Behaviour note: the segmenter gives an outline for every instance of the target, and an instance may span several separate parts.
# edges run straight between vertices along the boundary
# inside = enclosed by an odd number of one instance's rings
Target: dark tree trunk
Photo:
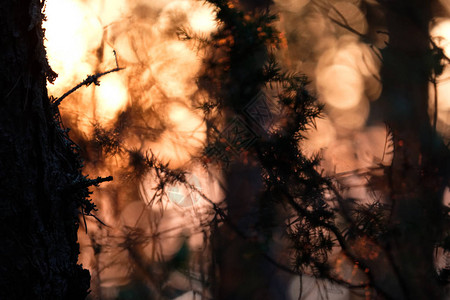
[[[74,146],[60,127],[57,109],[52,108],[46,89],[46,80],[53,80],[55,75],[48,65],[44,48],[41,9],[44,4],[37,0],[1,0],[0,33],[0,93],[1,97],[0,124],[0,192],[1,196],[0,209],[0,299],[85,299],[89,285],[89,272],[77,264],[79,249],[77,242],[78,216],[78,207],[86,200],[87,186],[80,172],[81,163],[74,151]]]
[[[214,299],[227,300],[275,300],[286,299],[287,291],[286,284],[280,280],[285,274],[267,259],[263,254],[261,245],[262,233],[255,230],[260,225],[262,212],[259,198],[263,186],[260,167],[254,162],[246,164],[237,161],[230,168],[226,177],[227,183],[230,188],[225,200],[227,204],[228,218],[228,223],[213,233],[213,256],[219,280],[216,285],[214,292]]]
[[[269,237],[275,229],[268,224],[268,219],[275,216],[275,212],[263,207],[265,203],[261,199],[264,188],[261,165],[258,161],[251,144],[248,149],[241,145],[246,143],[245,137],[262,132],[257,126],[244,112],[244,108],[249,105],[264,84],[262,80],[262,70],[267,61],[268,51],[266,44],[258,41],[257,32],[245,24],[244,20],[237,21],[243,16],[226,12],[222,12],[224,19],[221,19],[231,31],[230,37],[235,41],[231,49],[224,51],[230,60],[230,70],[219,93],[225,99],[222,103],[224,118],[236,127],[227,135],[228,141],[239,154],[232,156],[230,166],[225,167],[225,185],[228,191],[225,199],[227,215],[223,225],[212,232],[212,240],[213,274],[215,278],[212,289],[214,299],[227,300],[257,300],[285,299],[287,294],[286,284],[279,279],[286,275],[270,261],[272,241]],[[269,10],[272,0],[257,1],[253,0],[238,0],[239,13],[262,17],[265,11]],[[233,121],[235,117],[239,117],[248,127],[239,126]],[[260,231],[263,226],[267,226],[265,233]],[[258,25],[259,26],[264,26],[262,22]]]
[[[392,129],[394,138],[394,158],[389,176],[390,186],[390,197],[393,207],[390,225],[391,235],[387,246],[396,274],[401,286],[401,291],[397,291],[395,299],[443,299],[443,292],[436,279],[433,260],[433,251],[442,229],[442,198],[448,175],[448,151],[432,127],[428,113],[428,86],[432,71],[430,44],[428,29],[431,18],[431,6],[433,1],[425,0],[396,0],[385,2],[389,35],[389,45],[383,53],[383,92],[382,99],[388,123]],[[392,291],[386,291],[387,295],[393,296]]]

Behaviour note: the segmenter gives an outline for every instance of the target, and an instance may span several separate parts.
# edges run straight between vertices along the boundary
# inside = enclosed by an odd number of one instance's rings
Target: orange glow
[[[446,11],[450,11],[450,2],[446,0],[439,0],[440,4],[445,8],[448,10]]]
[[[354,36],[344,35],[336,41],[324,39],[323,43],[328,43],[328,47],[321,55],[315,70],[316,80],[316,87],[319,95],[319,99],[327,104],[327,110],[331,121],[341,130],[347,131],[356,130],[363,128],[369,114],[369,100],[376,100],[381,93],[382,88],[379,79],[379,70],[381,65],[376,53],[366,45],[358,42]]]
[[[379,164],[390,165],[392,158],[392,146],[387,135],[386,128],[380,125],[366,128],[349,137],[345,135],[336,138],[324,147],[321,153],[323,160],[321,165],[325,172],[331,175],[346,172],[350,172],[354,170],[366,170]],[[365,187],[363,191],[355,191],[360,195],[353,198],[361,199],[366,198]],[[360,184],[362,178],[348,176],[349,180],[355,183],[355,179]],[[362,182],[366,182],[363,177]],[[322,134],[319,130],[318,134]]]
[[[116,74],[111,74],[101,81],[101,86],[95,87],[96,97],[96,117],[103,122],[113,120],[116,116],[116,114],[125,108],[127,103],[128,97],[126,87],[120,75]]]
[[[45,43],[50,62],[53,68],[59,75],[54,85],[49,85],[50,92],[60,93],[75,82],[75,80],[81,80],[88,74],[93,72],[92,58],[86,54],[98,47],[101,39],[102,31],[101,25],[85,4],[81,2],[73,0],[50,0],[46,2],[46,12],[47,20],[44,24],[46,39]],[[70,10],[70,14],[66,12]]]
[[[378,245],[367,237],[362,237],[358,239],[357,239],[353,245],[352,246],[353,250],[360,256],[365,259],[371,260],[372,261],[376,259],[380,256],[381,249],[379,245]]]
[[[192,13],[189,17],[189,21],[190,25],[194,31],[194,32],[198,32],[204,34],[208,34],[212,32],[216,29],[217,25],[215,21],[215,17],[213,13],[212,8],[205,5],[203,5]]]
[[[150,143],[149,146],[156,155],[163,161],[169,163],[171,168],[178,168],[183,166],[191,161],[192,157],[198,155],[204,144],[204,141],[206,137],[206,126],[200,117],[194,113],[194,112],[181,102],[175,102],[166,107],[169,128],[164,132],[159,140],[155,143]]]
[[[438,46],[442,47],[446,56],[450,56],[450,19],[439,19],[436,23],[432,28],[430,33],[433,38],[433,39],[437,44]]]
[[[195,77],[200,67],[201,61],[195,49],[187,42],[182,42],[177,39],[173,22],[174,16],[186,16],[185,23],[179,23],[178,27],[187,26],[200,33],[205,34],[212,32],[216,27],[212,8],[195,1],[161,1],[151,4],[136,2],[131,3],[122,0],[108,1],[97,0],[86,3],[74,0],[47,1],[46,15],[48,20],[45,24],[49,59],[51,64],[59,76],[54,85],[49,85],[49,91],[57,97],[90,74],[115,68],[116,58],[112,52],[116,50],[119,65],[128,68],[118,73],[108,75],[101,79],[100,87],[89,87],[88,90],[96,89],[94,95],[85,92],[81,100],[81,90],[62,103],[62,108],[78,113],[78,121],[84,124],[100,123],[106,125],[113,120],[118,112],[123,111],[130,101],[137,102],[149,108],[155,99],[153,91],[158,91],[163,97],[186,99],[196,91]],[[129,98],[128,90],[140,93],[139,97]],[[85,124],[82,131],[89,135],[91,131]],[[160,14],[156,19],[152,15],[152,10]],[[68,10],[72,11],[70,15],[63,13]]]
[[[186,241],[192,247],[205,247],[203,233],[199,230],[212,215],[211,203],[202,197],[205,196],[217,205],[225,198],[220,171],[201,168],[195,159],[201,155],[206,139],[206,125],[193,100],[200,95],[195,81],[202,66],[202,53],[193,41],[180,41],[175,33],[179,27],[206,37],[218,27],[212,7],[196,0],[162,0],[154,1],[132,0],[47,0],[46,43],[50,64],[59,75],[54,85],[48,85],[50,94],[58,97],[90,75],[103,72],[119,66],[126,69],[100,78],[100,86],[83,87],[64,100],[60,106],[62,117],[66,118],[88,144],[92,141],[94,124],[98,124],[107,130],[113,130],[120,114],[125,112],[140,119],[119,133],[125,153],[103,154],[89,149],[94,161],[87,164],[84,171],[92,177],[114,175],[114,182],[102,185],[94,194],[94,201],[99,208],[98,215],[109,227],[98,227],[95,220],[88,220],[89,237],[80,231],[82,253],[80,260],[94,273],[100,268],[100,286],[113,287],[128,283],[130,274],[130,259],[126,250],[126,230],[135,229],[145,238],[139,246],[140,253],[150,262],[173,257]],[[323,161],[320,167],[329,175],[372,166],[378,163],[389,164],[391,159],[388,154],[384,155],[385,129],[380,126],[365,128],[371,102],[379,97],[382,87],[378,80],[380,65],[373,50],[348,33],[334,27],[327,17],[342,21],[339,14],[343,15],[352,27],[362,33],[367,33],[367,22],[356,1],[333,1],[335,10],[296,20],[297,24],[304,22],[312,42],[308,47],[312,52],[310,61],[293,60],[296,71],[308,72],[321,102],[327,103],[325,119],[317,119],[317,128],[305,132],[306,139],[300,146],[306,155],[322,154]],[[196,187],[202,194],[190,191],[184,185],[168,183],[160,197],[155,196],[156,175],[150,171],[138,179],[127,180],[129,150],[138,150],[144,154],[151,152],[172,169],[180,168],[187,171],[188,182]],[[278,6],[290,13],[298,13],[309,4],[309,0],[276,0]],[[445,94],[450,95],[450,86],[439,84],[439,109],[450,109],[450,100],[445,100]],[[101,254],[95,255],[90,237],[96,238],[108,247]],[[347,196],[362,198],[367,196],[367,191],[362,188],[349,191]],[[229,36],[218,42],[231,46],[235,41]],[[352,266],[345,262],[344,273],[351,278]],[[289,38],[283,38],[286,47],[297,47],[288,44]],[[356,183],[354,176],[349,182]],[[154,197],[161,201],[151,202]],[[450,34],[446,28],[443,33]]]
[[[361,101],[363,89],[363,82],[359,73],[355,70],[348,66],[342,65],[332,65],[320,70],[317,75],[317,82],[318,88],[321,93],[321,95],[326,103],[340,109],[348,109],[356,106]]]
[[[309,1],[310,0],[275,0],[275,3],[284,9],[290,11],[297,12],[301,10]]]
[[[330,18],[342,24],[348,24],[348,26],[352,28],[358,32],[362,34],[366,33],[367,29],[367,23],[365,17],[358,7],[350,2],[344,1],[340,1],[334,3],[328,14]]]
[[[323,53],[316,68],[317,84],[317,88],[323,101],[336,108],[341,109],[350,109],[355,107],[367,98],[376,99],[381,92],[381,84],[376,78],[378,75],[380,63],[373,52],[367,45],[355,42],[353,37],[349,36],[344,36],[332,48]],[[366,94],[367,90],[370,93]]]
[[[89,4],[89,8],[92,12],[100,21],[104,26],[106,26],[115,22],[126,16],[130,13],[130,6],[128,0],[92,0],[88,2]]]
[[[195,76],[199,70],[201,61],[193,50],[191,50],[186,42],[173,40],[171,41],[164,42],[152,49],[151,58],[151,67],[152,73],[163,92],[169,97],[184,97],[193,94],[197,89],[195,82]]]
[[[90,236],[80,232],[81,255],[79,260],[91,270],[98,289],[127,284],[130,273],[130,257],[126,250],[128,229],[135,228],[147,236],[163,231],[159,241],[148,238],[137,248],[146,260],[169,258],[179,250],[186,236],[193,235],[188,243],[197,248],[204,244],[203,237],[197,234],[205,218],[209,218],[211,204],[181,186],[168,186],[160,204],[150,207],[148,201],[154,194],[155,178],[149,174],[137,182],[127,182],[124,175],[129,168],[127,150],[137,149],[145,154],[150,150],[171,168],[189,168],[199,180],[193,183],[209,198],[218,201],[224,197],[216,179],[193,167],[193,158],[199,155],[206,138],[206,126],[198,110],[194,109],[192,102],[197,91],[196,77],[202,63],[200,54],[190,41],[180,41],[176,34],[177,28],[181,27],[203,36],[212,33],[217,27],[212,7],[195,0],[128,1],[124,0],[47,0],[46,5],[46,44],[50,64],[59,75],[54,85],[48,85],[49,93],[57,98],[90,75],[116,68],[116,64],[126,69],[101,77],[99,86],[83,87],[67,97],[60,106],[61,115],[87,140],[93,139],[94,124],[98,124],[107,130],[113,129],[121,113],[125,112],[139,119],[124,129],[120,138],[125,151],[102,156],[95,162],[86,162],[85,173],[89,173],[92,177],[113,175],[115,180],[95,190],[93,198],[99,209],[96,215],[111,227],[98,227],[96,221],[87,218]],[[92,241],[89,237],[108,246],[96,255],[92,250]],[[169,199],[170,193],[180,193],[180,199]]]
[[[343,252],[339,252],[335,259],[335,266],[338,278],[352,284],[368,284],[368,280],[367,275],[360,267],[358,261],[356,263]],[[356,244],[360,245],[360,242],[356,240]]]
[[[342,110],[340,109],[336,109],[330,110],[329,115],[332,120],[337,127],[342,130],[342,132],[362,129],[364,126],[366,121],[369,114],[369,104],[366,98],[361,100],[358,105],[351,108]]]

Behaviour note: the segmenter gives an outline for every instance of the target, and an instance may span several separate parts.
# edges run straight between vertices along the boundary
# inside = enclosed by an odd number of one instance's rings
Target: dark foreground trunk
[[[89,285],[89,272],[77,264],[79,249],[77,242],[78,216],[78,208],[86,196],[86,186],[72,183],[83,182],[80,171],[81,164],[74,152],[74,146],[59,127],[57,110],[51,108],[46,88],[46,79],[53,80],[55,75],[48,66],[43,45],[41,3],[37,0],[1,0],[0,33],[0,95],[1,99],[0,120],[0,276],[0,299],[85,299]]]

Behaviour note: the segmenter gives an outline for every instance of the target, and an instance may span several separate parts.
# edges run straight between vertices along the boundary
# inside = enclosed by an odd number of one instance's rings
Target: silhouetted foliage
[[[128,107],[109,128],[95,122],[92,136],[88,137],[76,132],[75,137],[84,152],[73,143],[61,126],[57,107],[66,96],[84,85],[97,84],[100,77],[120,68],[90,76],[63,96],[50,100],[44,96],[46,123],[58,148],[63,151],[60,170],[64,180],[57,184],[54,178],[46,192],[57,191],[69,203],[70,213],[64,224],[69,229],[73,247],[78,214],[92,216],[97,207],[90,201],[88,187],[113,178],[90,179],[80,174],[82,164],[77,152],[82,153],[86,162],[100,168],[107,159],[119,157],[126,161],[120,179],[121,186],[111,188],[108,192],[115,195],[115,211],[122,208],[117,194],[121,192],[146,201],[135,227],[124,225],[120,230],[118,247],[125,252],[132,263],[132,283],[122,287],[118,297],[124,299],[140,296],[166,300],[180,295],[184,291],[168,284],[171,275],[176,271],[192,279],[191,269],[195,269],[203,289],[199,294],[217,299],[286,299],[286,286],[282,277],[306,274],[340,283],[350,288],[365,288],[370,291],[367,297],[391,299],[422,299],[443,297],[442,286],[448,283],[448,265],[437,271],[433,261],[434,250],[450,251],[448,231],[448,209],[442,205],[442,196],[448,184],[448,149],[436,132],[436,115],[430,120],[428,113],[428,82],[434,83],[447,65],[448,57],[429,37],[430,6],[424,1],[393,1],[375,5],[364,1],[370,18],[382,11],[389,29],[389,43],[380,53],[384,64],[381,79],[384,85],[379,108],[385,116],[388,129],[387,143],[392,143],[394,158],[391,166],[378,165],[358,176],[366,176],[374,194],[374,200],[364,204],[342,196],[342,189],[336,177],[323,175],[320,171],[320,156],[308,157],[301,151],[306,131],[314,127],[324,108],[312,93],[306,76],[285,70],[279,63],[279,50],[287,40],[274,26],[279,17],[271,11],[271,2],[207,0],[214,8],[219,28],[209,36],[198,35],[187,28],[178,28],[177,36],[203,54],[203,66],[197,80],[199,94],[206,93],[207,97],[192,97],[193,106],[203,113],[207,131],[206,144],[200,156],[192,159],[202,163],[205,170],[219,167],[225,179],[225,200],[216,204],[188,179],[188,172],[182,168],[172,169],[169,162],[163,162],[149,149],[127,147],[126,135],[144,136],[155,142],[171,124],[152,108],[143,109],[136,105]],[[155,249],[163,243],[158,226],[164,212],[164,198],[177,183],[210,205],[209,219],[200,223],[206,249],[196,253],[190,250],[185,239],[171,259],[158,258]],[[85,296],[87,275],[76,265],[74,251],[70,256],[79,276],[69,291],[84,288],[77,296]],[[371,43],[375,29],[364,36],[343,20],[331,19],[336,24],[358,36],[365,43]],[[340,267],[344,259],[359,273],[357,283],[343,276]],[[147,231],[137,226],[146,209],[160,205],[160,215],[151,210],[146,211],[151,228]],[[153,179],[153,194],[144,196],[138,187],[149,178]],[[96,257],[107,245],[92,234],[91,241]],[[154,260],[147,259],[142,249],[152,242]],[[48,218],[53,215],[43,206],[43,216]],[[40,77],[50,72],[43,67]],[[6,221],[19,224],[8,215]],[[329,257],[338,252],[339,259]],[[6,145],[10,136],[3,135]],[[5,161],[5,168],[12,166]]]

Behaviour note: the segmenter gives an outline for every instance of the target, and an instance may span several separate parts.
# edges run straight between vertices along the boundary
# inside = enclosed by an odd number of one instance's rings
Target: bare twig
[[[98,222],[107,227],[111,227],[109,226],[103,222],[103,221],[93,214],[92,213],[88,213],[90,214],[87,214],[87,216],[90,216],[95,218]],[[86,230],[87,232],[87,227]]]
[[[91,84],[100,85],[99,78],[110,73],[119,71],[125,69],[123,68],[116,67],[116,68],[109,70],[105,72],[99,73],[92,75],[87,76],[87,78],[83,81],[64,94],[60,97],[55,99],[55,100],[52,104],[53,108],[59,106],[62,101],[68,96],[83,86],[88,86]]]
[[[115,58],[116,68],[119,69],[118,59],[117,58],[117,54],[115,50],[113,50],[114,58]]]

